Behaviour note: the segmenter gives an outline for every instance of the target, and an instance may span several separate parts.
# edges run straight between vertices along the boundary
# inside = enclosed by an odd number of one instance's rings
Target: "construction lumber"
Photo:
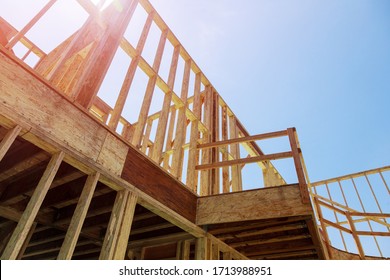
[[[21,127],[19,126],[15,126],[14,128],[8,131],[8,132],[2,140],[1,139],[0,146],[0,163],[1,161],[8,150],[11,146],[14,141],[19,134],[21,130]]]
[[[198,199],[197,218],[196,224],[200,225],[252,220],[294,216],[305,215],[309,215],[313,213],[310,205],[302,203],[300,196],[300,191],[298,185],[291,185],[287,186],[277,187],[235,193],[225,194],[217,196],[201,197]]]
[[[69,226],[63,243],[57,259],[62,260],[70,260],[72,257],[83,224],[87,214],[88,209],[92,199],[100,174],[96,172],[96,173],[89,175],[85,184]]]
[[[17,226],[1,258],[4,259],[16,259],[23,245],[32,226],[36,216],[48,190],[49,190],[51,184],[62,161],[64,156],[64,152],[59,152],[53,156],[49,163],[32,196],[22,216],[19,221]]]

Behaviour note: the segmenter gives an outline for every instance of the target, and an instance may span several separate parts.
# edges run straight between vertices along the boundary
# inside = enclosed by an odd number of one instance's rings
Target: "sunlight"
[[[114,3],[116,7],[117,6],[120,5],[120,1],[114,0],[91,0],[93,3],[99,7],[100,5],[100,10],[103,10],[107,7],[112,3],[113,3],[114,1],[118,3]]]

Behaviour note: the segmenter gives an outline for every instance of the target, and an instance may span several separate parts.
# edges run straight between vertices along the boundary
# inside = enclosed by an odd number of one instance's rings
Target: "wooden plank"
[[[0,163],[1,161],[9,149],[16,138],[19,134],[22,128],[19,126],[15,126],[14,128],[9,130],[3,139],[1,140],[0,145]]]
[[[177,232],[179,233],[174,233],[172,234],[154,237],[142,239],[140,240],[131,240],[129,245],[129,249],[148,247],[159,245],[163,245],[176,242],[183,240],[191,239],[192,237],[193,236],[186,232]]]
[[[212,118],[211,141],[214,142],[218,142],[219,138],[219,115],[220,117],[219,110],[219,96],[217,92],[213,89],[212,100]],[[215,169],[213,169],[209,172],[211,172],[211,194],[219,194],[220,192],[220,174],[219,170]],[[212,157],[211,161],[212,163],[219,162],[219,150],[216,148],[212,148]]]
[[[196,223],[199,225],[214,224],[230,222],[255,220],[262,219],[285,217],[304,215],[309,215],[313,214],[311,206],[303,203],[300,198],[300,193],[298,185],[289,185],[291,186],[276,187],[235,193],[225,194],[217,196],[201,197],[198,199],[197,218]]]
[[[98,39],[97,46],[91,50],[88,59],[85,64],[85,67],[78,80],[77,85],[75,85],[71,94],[78,103],[83,107],[89,109],[91,106],[101,84],[119,46],[124,33],[137,5],[138,1],[127,1],[122,4],[122,10],[120,11],[114,8],[104,10],[101,17],[106,21],[107,27],[104,31],[104,34]]]
[[[222,141],[227,141],[228,139],[228,121],[227,106],[223,106],[222,109],[222,121],[221,119],[222,125]],[[230,168],[228,167],[224,167],[222,171],[222,189],[223,193],[229,193],[230,191],[230,177],[229,172],[230,174]],[[227,161],[229,160],[228,149],[228,145],[223,145],[224,151],[222,155],[222,161]]]
[[[212,169],[229,166],[241,165],[242,164],[252,163],[270,160],[274,160],[292,157],[292,152],[280,152],[282,153],[278,153],[272,154],[259,156],[240,159],[226,161],[200,165],[196,166],[196,170]]]
[[[165,94],[163,102],[163,107],[160,114],[156,135],[156,139],[155,144],[153,148],[153,155],[152,159],[157,163],[160,162],[167,126],[170,109],[172,98],[172,93],[174,85],[176,74],[178,62],[180,51],[180,46],[175,46],[173,54],[169,73],[168,82],[169,92]],[[170,126],[167,139],[167,145],[171,141],[172,137],[173,130],[173,126]],[[172,115],[174,117],[176,113],[171,113],[171,124],[172,122]],[[174,108],[172,112],[177,112]]]
[[[162,169],[139,152],[133,149],[129,149],[125,165],[121,177],[148,195],[175,211],[180,215],[191,221],[195,221],[196,211],[196,205],[197,197],[181,183],[165,172]]]
[[[100,174],[96,172],[96,173],[89,175],[85,184],[77,205],[73,216],[69,226],[63,243],[57,258],[59,260],[69,260],[71,259],[79,237],[81,230],[83,224],[97,184]]]
[[[119,139],[111,133],[107,133],[106,137],[103,143],[99,154],[97,158],[97,162],[106,168],[106,170],[114,174],[119,176],[122,172],[125,163],[126,157],[129,147],[123,141]]]
[[[273,132],[260,134],[244,137],[241,137],[232,139],[219,141],[211,143],[201,144],[198,145],[198,149],[202,149],[216,147],[224,146],[233,144],[237,143],[241,143],[250,142],[258,140],[262,140],[279,137],[286,136],[288,131],[284,130],[282,131]],[[225,106],[225,110],[227,110],[226,108]]]
[[[157,75],[153,75],[155,76],[150,77],[146,90],[143,102],[141,108],[136,128],[133,136],[132,143],[135,147],[140,148],[140,146],[144,132],[152,100],[157,78]]]
[[[113,259],[118,260],[123,260],[125,256],[127,249],[129,237],[133,220],[135,209],[137,202],[138,197],[135,193],[130,192],[127,199],[125,210],[123,217],[123,221],[122,221],[117,242],[114,254]]]
[[[123,191],[118,191],[109,222],[99,258],[101,260],[112,260],[114,256],[118,239],[119,236],[124,213],[125,212],[126,204],[130,192],[126,190],[121,190]]]
[[[364,250],[361,243],[360,239],[357,233],[356,226],[355,228],[354,222],[352,218],[349,214],[350,213],[346,212],[346,217],[348,221],[349,225],[351,229],[352,235],[354,239],[356,246],[357,247],[360,258],[363,260],[365,259],[365,255]]]
[[[211,86],[207,86],[205,90],[204,106],[203,117],[203,121],[205,125],[208,130],[207,132],[203,133],[203,141],[207,143],[211,142],[211,129],[212,107],[212,90]],[[200,195],[203,196],[211,194],[211,174],[210,170],[202,170],[201,173]],[[202,164],[211,164],[211,150],[202,150]]]
[[[33,235],[36,228],[37,224],[38,223],[34,222],[23,244],[23,245],[20,250],[18,255],[17,260],[21,260],[23,257],[26,250],[29,245],[31,239]]]
[[[191,240],[186,240],[183,242],[182,253],[182,260],[190,260],[190,252]]]
[[[187,174],[186,181],[186,185],[195,193],[197,193],[197,186],[196,182],[197,176],[197,172],[195,168],[199,161],[199,152],[196,147],[199,136],[198,126],[199,120],[201,116],[201,102],[200,97],[201,77],[201,73],[197,73],[195,78],[194,95],[194,101],[193,110],[195,115],[197,119],[193,120],[191,124],[190,140],[188,158]]]
[[[172,173],[176,178],[180,179],[182,175],[183,161],[183,146],[185,142],[187,125],[186,111],[187,107],[187,101],[189,85],[190,73],[192,60],[187,60],[185,63],[182,85],[181,90],[181,99],[185,105],[179,108],[178,117],[176,128],[175,140],[173,148],[174,152],[173,151],[172,166]]]
[[[208,254],[207,249],[207,245],[208,241],[206,237],[201,237],[196,239],[195,252],[195,260],[207,260],[207,256]]]
[[[21,38],[25,36],[25,35],[37,22],[53,5],[57,0],[51,0],[40,10],[38,14],[37,13],[19,33],[13,37],[13,38],[5,47],[8,49],[12,49]]]
[[[64,156],[64,152],[59,152],[53,156],[48,165],[35,190],[33,195],[30,200],[22,216],[19,221],[17,226],[1,258],[2,259],[16,259],[25,240],[33,224],[35,218],[43,201],[48,190],[61,163]]]
[[[232,185],[232,190],[233,192],[242,190],[242,183],[241,168],[238,167],[240,166],[235,165],[231,167]],[[238,137],[237,120],[235,116],[231,116],[229,119],[230,125],[230,138],[236,139]],[[233,157],[233,158],[238,159],[240,156],[240,148],[238,144],[236,143],[237,144],[232,144],[230,147],[230,151]]]
[[[299,145],[297,139],[296,132],[295,128],[288,128],[287,131],[288,136],[290,141],[290,145],[292,150],[292,155],[293,157],[296,170],[299,184],[301,192],[302,201],[305,203],[310,203],[310,201],[308,189],[305,176],[300,158],[300,154]]]

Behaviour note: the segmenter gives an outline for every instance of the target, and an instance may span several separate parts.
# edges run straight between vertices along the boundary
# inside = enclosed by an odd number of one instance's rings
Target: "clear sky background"
[[[311,180],[315,181],[383,166],[390,164],[390,1],[384,0],[214,0],[181,1],[174,0],[150,0],[165,21],[251,134],[280,130],[290,127],[296,127]]]
[[[196,0],[150,0],[176,36],[251,134],[256,134],[296,127],[311,180],[315,181],[383,166],[390,164],[390,0]],[[46,21],[39,22],[27,35],[35,42],[42,42],[42,48],[49,50],[80,27],[87,15],[76,1],[60,0],[44,18],[56,23],[42,33]],[[0,15],[12,23],[16,28],[21,29],[36,12],[43,7],[47,0],[2,0]],[[122,69],[124,73],[128,65],[124,65]]]

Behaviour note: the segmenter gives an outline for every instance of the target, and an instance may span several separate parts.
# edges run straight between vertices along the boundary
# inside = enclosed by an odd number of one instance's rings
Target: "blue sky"
[[[170,0],[150,0],[165,21],[251,134],[280,130],[296,126],[311,180],[315,181],[390,164],[390,111],[390,1],[386,0],[240,0],[186,1]],[[40,22],[27,35],[35,42],[42,42],[42,48],[49,50],[80,27],[87,14],[76,2],[63,0],[56,3],[45,18],[55,23],[47,33],[41,31],[46,21]],[[47,0],[23,1],[4,0],[0,15],[7,19],[19,29],[45,4]],[[120,68],[124,74],[128,65],[123,64]],[[15,3],[24,2],[23,10]],[[128,120],[135,121],[136,117],[128,115]],[[268,143],[264,143],[266,152]],[[142,102],[142,95],[137,102]]]
[[[330,0],[326,1],[308,0],[241,0],[187,1],[165,0],[150,0],[199,66],[249,131],[253,134],[284,129],[293,126],[297,128],[308,171],[312,181],[319,180],[378,167],[390,164],[390,110],[390,0]]]

